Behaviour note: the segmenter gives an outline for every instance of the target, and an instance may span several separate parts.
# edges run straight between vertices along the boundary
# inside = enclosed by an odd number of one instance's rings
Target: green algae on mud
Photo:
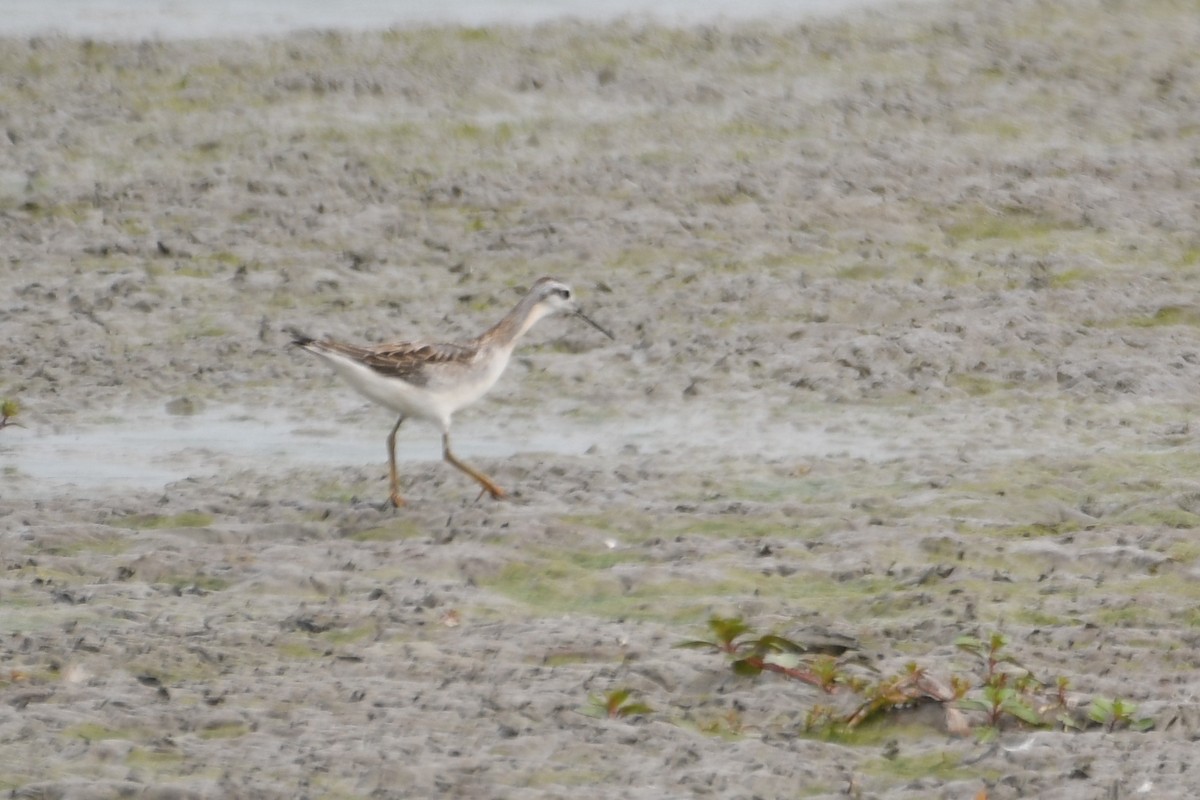
[[[621,560],[614,565],[585,567],[570,559],[511,562],[481,585],[520,603],[531,613],[542,615],[572,614],[657,621],[670,624],[695,623],[726,607],[737,607],[744,599],[766,604],[784,602],[803,604],[809,613],[823,613],[877,596],[892,583],[886,579],[866,578],[844,580],[821,575],[790,574],[785,576],[720,564],[719,560],[670,570],[676,574],[664,576],[651,569],[616,569],[620,565],[644,563]]]
[[[190,511],[170,516],[151,514],[139,514],[111,519],[110,524],[115,527],[136,530],[152,530],[182,528],[202,528],[212,524],[213,519],[211,515],[196,511]]]

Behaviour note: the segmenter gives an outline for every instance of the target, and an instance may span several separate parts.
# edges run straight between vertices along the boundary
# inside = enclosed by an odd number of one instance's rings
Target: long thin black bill
[[[575,314],[591,325],[610,339],[615,340],[614,335],[601,326],[582,312],[576,309]]]

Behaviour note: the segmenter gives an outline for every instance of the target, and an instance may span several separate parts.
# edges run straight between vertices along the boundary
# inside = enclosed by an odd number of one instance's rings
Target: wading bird
[[[459,459],[451,450],[450,438],[451,418],[456,411],[480,399],[495,384],[506,368],[517,341],[544,317],[558,313],[572,313],[612,339],[612,334],[584,314],[577,305],[571,288],[559,280],[543,276],[504,318],[479,336],[461,343],[430,343],[418,341],[365,346],[309,337],[292,328],[293,344],[324,359],[356,392],[400,415],[387,438],[391,503],[398,508],[405,503],[400,495],[395,450],[397,433],[404,420],[411,417],[432,422],[441,428],[444,460],[474,478],[494,499],[502,499],[506,493],[486,475]]]

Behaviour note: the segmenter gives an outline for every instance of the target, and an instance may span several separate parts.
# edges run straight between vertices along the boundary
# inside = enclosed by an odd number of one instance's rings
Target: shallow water
[[[8,429],[0,441],[0,466],[9,498],[48,496],[68,486],[82,490],[155,489],[180,479],[245,469],[267,472],[284,467],[385,464],[389,416],[369,408],[320,420],[290,418],[285,414],[268,415],[242,407],[222,406],[187,415],[173,415],[160,407],[138,409],[125,419],[66,427],[44,426]],[[899,431],[879,413],[856,408],[812,424],[780,418],[769,411],[747,412],[706,406],[676,408],[670,415],[584,420],[550,413],[534,418],[502,418],[466,415],[454,425],[454,450],[466,459],[498,459],[525,452],[578,456],[590,451],[608,454],[702,453],[711,458],[752,457],[779,460],[848,456],[873,461],[890,459],[914,446],[915,431]],[[407,423],[399,436],[398,460],[412,463],[440,459],[440,435],[434,427],[415,421]]]
[[[350,0],[333,4],[316,0],[256,0],[252,2],[199,2],[195,0],[57,0],[54,4],[29,0],[0,0],[0,34],[23,36],[50,33],[124,40],[147,38],[190,39],[218,36],[278,35],[304,29],[366,30],[418,24],[460,24],[464,25],[535,24],[566,17],[594,20],[644,17],[675,24],[693,24],[724,19],[796,19],[815,14],[833,14],[888,1],[884,0],[756,0],[735,4],[714,0],[616,0],[601,4],[572,0],[457,0],[438,4],[413,0]]]
[[[126,420],[68,428],[38,428],[7,439],[0,448],[0,468],[21,481],[21,489],[37,497],[69,485],[82,489],[114,488],[154,488],[191,476],[210,475],[229,468],[269,470],[275,464],[309,466],[384,463],[388,421],[381,415],[362,425],[328,422],[298,424],[283,417],[266,417],[238,407],[218,407],[193,415],[173,416],[159,409],[141,409]],[[411,424],[404,431],[397,458],[408,462],[439,457],[439,440],[434,430]],[[473,438],[458,448],[464,456],[503,456],[514,452],[496,437]]]

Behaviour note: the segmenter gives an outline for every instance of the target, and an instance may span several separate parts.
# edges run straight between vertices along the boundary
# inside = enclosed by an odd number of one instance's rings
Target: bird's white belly
[[[509,353],[503,353],[488,360],[479,368],[467,366],[443,375],[435,374],[426,386],[417,386],[396,378],[387,377],[354,360],[333,352],[321,352],[321,356],[327,360],[344,380],[361,395],[399,414],[429,420],[448,430],[451,415],[457,410],[478,400],[495,384],[507,365]]]

